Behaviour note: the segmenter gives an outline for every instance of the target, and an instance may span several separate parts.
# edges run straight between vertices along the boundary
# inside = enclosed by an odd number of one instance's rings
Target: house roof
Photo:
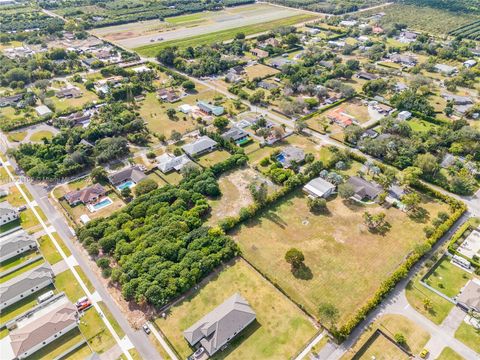
[[[110,183],[115,184],[121,183],[129,180],[133,180],[136,184],[137,183],[143,179],[147,177],[146,176],[142,170],[137,166],[132,166],[108,176]]]
[[[357,77],[360,78],[368,80],[373,80],[378,78],[379,76],[375,74],[370,73],[361,71],[357,73]]]
[[[172,169],[179,170],[185,165],[192,161],[185,154],[178,156],[174,156],[170,154],[166,153],[156,158],[156,159],[158,163],[158,168],[164,173],[171,171]]]
[[[46,263],[45,263],[29,271],[23,273],[11,279],[4,282],[0,288],[0,303],[4,303],[9,301],[19,295],[33,288],[38,284],[46,280],[53,281],[53,273],[51,267]]]
[[[68,301],[66,301],[53,308],[53,309],[36,319],[10,332],[9,334],[13,351],[16,357],[17,357],[33,348],[57,333],[77,322],[77,311],[74,305]]]
[[[451,166],[455,163],[456,159],[455,156],[449,153],[446,153],[441,162],[440,165],[443,168],[447,168]]]
[[[327,115],[327,118],[340,124],[344,126],[345,127],[349,125],[353,124],[355,118],[345,113],[343,108],[337,108]]]
[[[12,213],[16,214],[17,212],[12,206],[11,204],[6,201],[4,201],[0,203],[0,216],[11,215]]]
[[[448,73],[456,72],[457,68],[449,65],[443,64],[436,64],[434,67],[436,70],[441,72]]]
[[[357,198],[362,199],[367,197],[371,199],[375,198],[383,191],[382,187],[357,176],[353,176],[348,179],[348,183],[353,186],[355,193]]]
[[[192,143],[184,145],[182,148],[186,153],[190,155],[194,155],[202,152],[212,147],[216,146],[217,142],[213,140],[207,136],[203,136],[199,138],[199,139]]]
[[[249,324],[255,320],[256,316],[254,311],[243,297],[238,293],[236,293],[228,299],[190,327],[184,331],[184,336],[189,343],[193,346],[199,342],[211,356]]]
[[[454,95],[456,94],[443,93],[442,96],[446,101],[453,101],[456,105],[460,105],[473,104],[473,100],[470,97],[466,96]]]
[[[320,197],[324,196],[325,194],[334,189],[335,189],[335,185],[320,177],[311,180],[304,186],[304,190],[317,196]]]
[[[106,192],[105,188],[99,184],[94,184],[77,191],[73,191],[68,193],[64,196],[66,200],[70,203],[74,203],[80,201],[83,203],[87,203],[99,197],[99,196],[103,196]]]
[[[31,246],[36,248],[37,244],[33,237],[22,230],[13,233],[5,237],[1,238],[0,243],[0,254],[3,256],[7,256],[12,254],[12,256],[17,254],[17,251],[23,248]]]
[[[236,127],[232,127],[229,131],[225,132],[222,136],[223,139],[227,140],[231,140],[236,141],[248,136],[249,136],[249,134],[243,130]]]
[[[476,310],[476,311],[480,311],[480,283],[474,280],[470,280],[464,288],[463,290],[457,298],[457,301],[467,305],[467,306]]]
[[[211,104],[208,103],[204,101],[198,101],[197,104],[198,107],[202,110],[213,114],[217,116],[219,116],[223,114],[224,113],[224,109],[222,106],[218,106]]]
[[[305,159],[305,153],[303,149],[293,146],[289,146],[282,149],[281,153],[284,157],[284,163],[283,161],[284,166],[289,166],[294,162],[300,163],[301,162]]]
[[[42,116],[47,115],[52,113],[52,112],[48,107],[44,105],[40,105],[35,108],[35,110],[39,116]]]

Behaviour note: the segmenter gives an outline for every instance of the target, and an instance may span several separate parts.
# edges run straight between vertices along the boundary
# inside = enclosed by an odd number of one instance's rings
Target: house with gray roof
[[[195,142],[187,144],[182,147],[183,151],[190,156],[198,156],[203,154],[209,152],[213,151],[216,147],[218,143],[207,136],[205,135],[195,141]]]
[[[22,230],[19,230],[4,237],[0,239],[0,262],[3,262],[31,250],[39,248],[36,241],[33,237]]]
[[[440,73],[447,75],[451,75],[457,72],[458,70],[457,68],[446,64],[436,64],[434,67],[435,70]]]
[[[18,211],[14,208],[6,201],[5,201],[1,203],[0,204],[0,226],[14,221],[18,219],[19,217]]]
[[[241,332],[250,324],[255,321],[256,317],[255,312],[248,303],[239,293],[236,293],[228,299],[190,327],[184,331],[184,337],[192,347],[197,347],[202,346],[210,357],[218,351]]]
[[[157,166],[163,173],[167,173],[173,170],[179,171],[187,164],[191,162],[187,155],[184,154],[179,156],[175,156],[169,153],[165,153],[157,157],[156,160],[158,164]]]
[[[147,177],[142,170],[137,166],[132,166],[117,172],[108,176],[109,181],[112,185],[117,186],[123,184],[127,182],[132,181],[136,184]]]
[[[360,201],[365,200],[374,200],[383,192],[383,188],[379,185],[368,181],[360,177],[356,176],[352,176],[348,179],[347,183],[353,187],[355,193],[356,194],[352,197]]]
[[[228,141],[232,141],[239,145],[239,146],[244,144],[250,140],[250,137],[248,133],[241,129],[236,127],[232,127],[229,131],[225,132],[222,136],[222,138]]]
[[[52,270],[48,263],[45,263],[29,271],[23,273],[11,279],[4,282],[0,285],[0,310],[1,310],[38,291],[53,283],[53,279],[54,275]]]
[[[326,198],[332,194],[335,191],[336,187],[335,185],[320,177],[311,180],[303,187],[303,191],[309,196],[315,198]]]
[[[296,164],[300,164],[304,161],[305,157],[305,153],[303,149],[293,146],[287,146],[289,147],[285,147],[277,157],[276,159],[282,164],[284,168],[289,168],[293,165]]]
[[[457,302],[459,306],[467,311],[472,311],[480,314],[480,280],[475,279],[469,281],[465,286],[457,298]]]

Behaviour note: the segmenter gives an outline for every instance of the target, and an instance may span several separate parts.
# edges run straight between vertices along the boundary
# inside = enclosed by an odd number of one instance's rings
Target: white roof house
[[[80,221],[84,224],[86,224],[91,220],[88,215],[84,214],[83,213],[80,217]]]
[[[207,136],[203,136],[199,138],[199,139],[192,143],[184,145],[182,148],[188,155],[193,156],[199,155],[204,153],[209,152],[215,149],[217,144],[216,141],[213,140]]]
[[[470,59],[468,60],[463,63],[464,67],[470,68],[471,67],[475,66],[477,63],[478,62],[472,59]]]
[[[322,178],[318,177],[310,181],[303,187],[303,191],[310,196],[314,197],[325,198],[332,194],[336,187],[336,186]]]
[[[397,118],[400,120],[407,120],[411,118],[412,117],[412,113],[408,111],[400,111],[402,112],[398,113]]]
[[[156,160],[158,164],[157,166],[163,173],[167,173],[173,170],[180,171],[186,164],[192,161],[184,154],[180,156],[176,156],[166,153],[157,157]]]
[[[458,71],[459,70],[455,67],[449,65],[443,64],[436,64],[434,67],[436,71],[448,75],[450,75]]]
[[[151,71],[151,69],[144,65],[143,65],[136,67],[132,68],[132,72],[133,71],[136,73],[141,73]]]
[[[40,105],[35,108],[35,110],[39,117],[40,116],[45,116],[53,113],[52,112],[46,105]]]
[[[180,111],[185,114],[187,114],[191,112],[192,110],[192,106],[188,104],[183,104],[178,107],[179,111]]]

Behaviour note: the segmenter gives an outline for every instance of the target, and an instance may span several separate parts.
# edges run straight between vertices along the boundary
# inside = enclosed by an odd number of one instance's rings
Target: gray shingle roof
[[[222,135],[222,138],[226,140],[232,140],[236,141],[250,135],[246,132],[241,129],[235,127],[231,127],[233,128],[231,129]]]
[[[189,343],[193,346],[199,342],[211,356],[219,350],[229,341],[256,319],[256,315],[254,311],[247,302],[238,292],[232,296],[189,328],[184,331],[184,336]]]
[[[19,250],[23,248],[24,249],[29,248],[27,247],[34,248],[38,246],[34,238],[28,234],[24,231],[18,231],[12,234],[11,234],[4,238],[0,242],[0,252],[1,256],[6,258],[10,258],[17,255]]]
[[[182,148],[187,154],[191,155],[195,155],[213,147],[217,145],[216,141],[213,140],[207,136],[203,136],[200,138],[192,143],[184,145]]]
[[[8,301],[25,292],[33,288],[38,284],[46,280],[53,281],[53,272],[50,266],[46,263],[45,263],[35,268],[9,280],[3,283],[0,288],[0,303],[8,302]]]
[[[320,177],[316,178],[315,178],[310,181],[304,186],[304,190],[319,197],[323,196],[334,189],[335,189],[335,185]]]
[[[367,198],[374,199],[383,191],[382,187],[376,184],[370,182],[362,178],[355,176],[353,176],[348,179],[348,183],[353,186],[357,198],[362,199]]]
[[[146,176],[143,172],[138,166],[133,166],[126,169],[120,171],[108,176],[109,182],[115,185],[129,180],[133,180],[136,184],[137,183],[146,177]]]

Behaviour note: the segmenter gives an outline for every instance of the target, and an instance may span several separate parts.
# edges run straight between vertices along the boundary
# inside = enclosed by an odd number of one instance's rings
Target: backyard
[[[181,333],[236,292],[240,293],[249,303],[256,313],[257,320],[252,324],[231,343],[225,351],[217,353],[213,359],[285,359],[290,358],[315,334],[316,329],[307,317],[291,302],[245,262],[240,259],[218,273],[204,286],[200,290],[169,309],[166,319],[159,318],[155,321],[183,359],[191,354],[192,350]]]
[[[430,272],[424,281],[435,289],[451,298],[452,298],[458,295],[460,291],[473,276],[459,267],[451,263],[449,258],[443,257]]]
[[[313,215],[308,208],[306,198],[300,190],[289,195],[276,205],[264,211],[260,216],[245,223],[232,234],[239,245],[244,256],[276,283],[296,301],[301,304],[314,316],[320,317],[318,308],[320,304],[332,304],[339,310],[338,327],[350,318],[370,297],[378,288],[383,280],[399,266],[410,251],[423,242],[424,236],[421,227],[404,213],[394,208],[384,209],[377,205],[364,206],[357,203],[346,202],[338,198],[327,202],[328,213],[321,215]],[[369,232],[363,222],[362,214],[367,210],[372,214],[384,212],[390,227],[389,231],[384,235]],[[300,249],[305,254],[305,266],[302,271],[294,275],[284,257],[287,250],[293,247]],[[446,205],[424,197],[421,205],[432,218],[439,212],[447,209]]]

